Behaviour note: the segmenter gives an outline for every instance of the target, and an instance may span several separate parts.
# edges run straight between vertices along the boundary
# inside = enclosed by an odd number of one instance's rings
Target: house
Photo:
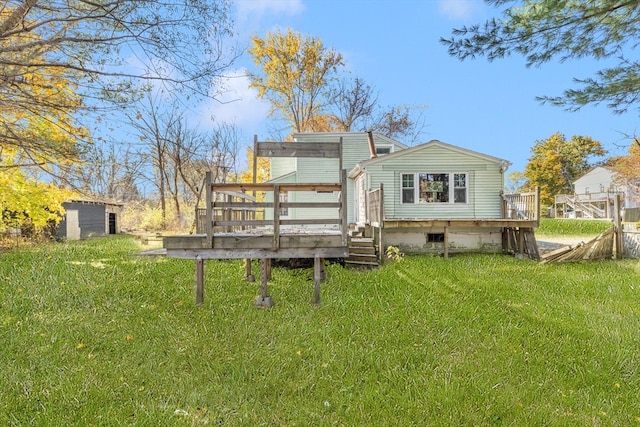
[[[382,156],[406,149],[406,145],[379,134],[372,135],[375,140],[375,147],[370,144],[369,134],[365,132],[350,132],[328,133],[321,132],[317,133],[304,133],[294,134],[294,141],[303,143],[318,144],[325,142],[341,142],[341,152],[339,160],[332,158],[298,157],[271,157],[271,183],[331,183],[340,182],[340,170],[350,170],[358,163],[373,156]],[[337,198],[338,194],[318,192],[310,193],[299,192],[290,196],[286,193],[280,193],[280,202],[296,202],[313,200],[319,202],[334,202]],[[292,219],[302,219],[312,215],[319,218],[333,217],[336,213],[330,209],[322,209],[314,211],[290,209],[281,211],[281,217]],[[356,193],[354,189],[354,181],[350,179],[347,182],[347,222],[357,223],[355,207],[357,203],[353,197]]]
[[[621,196],[621,207],[629,210],[640,207],[640,190],[638,186],[620,182],[615,171],[607,167],[599,166],[593,168],[573,182],[574,194],[568,195],[556,195],[554,202],[555,217],[574,218],[613,218],[614,200],[617,194]]]
[[[79,199],[75,199],[62,203],[65,210],[65,214],[58,226],[57,231],[57,237],[61,239],[72,240],[77,240],[120,233],[120,216],[122,211],[123,205],[118,203]]]
[[[500,252],[505,249],[505,230],[537,227],[537,209],[531,206],[529,216],[518,209],[525,216],[513,219],[507,217],[508,208],[503,194],[504,174],[511,162],[435,140],[409,148],[380,134],[358,133],[302,133],[294,135],[295,141],[316,143],[341,141],[342,153],[341,162],[330,159],[308,161],[304,159],[272,158],[271,163],[272,182],[292,183],[309,182],[336,182],[340,168],[348,171],[347,190],[347,219],[354,230],[363,230],[377,240],[379,247],[395,246],[407,253]],[[305,194],[300,197],[328,201],[338,196],[330,194]],[[284,215],[294,219],[299,214],[291,207]]]

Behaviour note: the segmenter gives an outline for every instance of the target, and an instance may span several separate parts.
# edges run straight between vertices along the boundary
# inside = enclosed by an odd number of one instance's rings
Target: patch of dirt
[[[564,247],[569,246],[574,247],[580,243],[585,243],[591,240],[597,236],[543,236],[536,239],[539,251],[546,252],[558,249]]]

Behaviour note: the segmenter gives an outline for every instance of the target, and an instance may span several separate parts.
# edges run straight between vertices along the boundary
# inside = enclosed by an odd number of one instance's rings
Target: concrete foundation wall
[[[444,233],[444,229],[418,229],[404,228],[402,229],[384,229],[383,241],[384,247],[393,246],[397,247],[403,252],[409,254],[440,254],[444,252],[444,242],[430,241],[438,238],[435,235]],[[501,229],[481,228],[483,229],[450,229],[448,235],[448,249],[449,253],[502,253],[502,236]]]

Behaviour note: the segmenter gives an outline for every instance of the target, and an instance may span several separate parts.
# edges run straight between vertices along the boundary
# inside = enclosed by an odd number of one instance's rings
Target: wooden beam
[[[167,257],[171,258],[188,259],[194,259],[199,256],[203,259],[239,259],[250,258],[254,259],[277,258],[313,258],[317,256],[324,258],[343,258],[348,257],[349,253],[348,248],[334,247],[332,248],[294,248],[280,249],[277,251],[270,249],[167,249]]]
[[[270,192],[274,190],[275,184],[267,183],[257,183],[253,184],[249,183],[227,183],[225,184],[217,184],[213,185],[212,190],[215,192],[222,192],[226,193],[237,192],[242,193],[254,191]],[[333,191],[340,191],[342,186],[338,183],[303,183],[299,184],[285,183],[280,184],[280,191],[324,191],[328,192]]]
[[[257,142],[256,146],[257,148],[256,152],[258,157],[295,157],[300,158],[304,157],[323,158],[339,158],[341,153],[341,144],[328,142],[322,143],[278,142]]]

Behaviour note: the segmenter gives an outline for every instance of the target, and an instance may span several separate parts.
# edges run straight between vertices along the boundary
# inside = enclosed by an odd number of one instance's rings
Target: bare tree
[[[103,199],[122,201],[139,200],[142,196],[139,189],[138,183],[142,175],[142,161],[131,150],[130,145],[121,150],[117,149],[115,145],[101,146],[93,145],[89,151],[83,154],[81,163],[74,164],[72,168],[66,172],[65,181],[73,184],[75,188],[80,189],[83,194],[90,195]]]
[[[156,189],[164,220],[169,209],[167,201],[171,199],[177,217],[180,218],[183,211],[182,203],[196,206],[200,198],[203,177],[207,171],[213,172],[215,180],[219,182],[225,181],[227,176],[236,166],[236,155],[238,143],[238,134],[234,125],[222,124],[217,126],[215,130],[210,132],[202,132],[191,127],[182,109],[177,106],[161,106],[158,101],[149,95],[145,104],[140,103],[140,110],[131,118],[133,127],[139,139],[138,156],[146,162],[146,169],[150,178],[149,183]]]
[[[348,132],[351,131],[360,124],[360,130],[364,130],[368,129],[366,122],[370,119],[375,109],[377,102],[377,95],[374,94],[374,89],[361,78],[356,77],[350,80],[344,79],[339,81],[336,86],[332,91],[333,105],[335,109],[335,120],[336,126],[339,130]]]
[[[94,113],[110,106],[127,104],[151,85],[161,85],[171,91],[178,91],[185,96],[216,96],[217,79],[235,58],[236,53],[226,51],[222,42],[232,34],[229,0],[189,0],[176,2],[171,0],[6,0],[0,6],[0,112],[0,148],[19,147],[28,166],[41,166],[49,162],[66,163],[77,160],[82,152],[69,140],[75,140],[78,144],[90,142],[86,122],[95,119]],[[26,123],[48,129],[48,138],[42,138],[42,132],[27,132]]]

